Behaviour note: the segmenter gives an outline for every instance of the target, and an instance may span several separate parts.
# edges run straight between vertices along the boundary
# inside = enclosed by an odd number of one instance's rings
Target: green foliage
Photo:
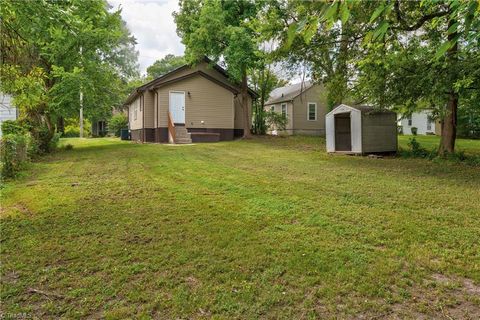
[[[23,168],[25,164],[28,160],[28,136],[24,134],[6,134],[2,136],[0,143],[0,152],[1,172],[3,178],[10,178],[14,177]]]
[[[2,122],[1,126],[1,130],[4,135],[14,134],[15,135],[22,135],[27,133],[28,132],[28,128],[27,128],[18,120],[7,120]]]
[[[429,156],[430,153],[424,148],[420,145],[420,144],[415,138],[411,138],[408,144],[408,145],[410,148],[411,154],[415,157],[420,157],[424,158],[428,156]]]
[[[416,136],[418,131],[418,128],[416,127],[411,127],[411,131],[412,135]]]
[[[461,104],[458,111],[458,118],[457,135],[460,137],[467,138],[480,139],[480,106],[474,102],[480,100],[478,96],[476,97],[472,97],[472,99],[466,101],[464,100]],[[480,90],[477,90],[476,95],[479,95]]]
[[[128,117],[124,113],[120,113],[115,115],[109,120],[108,125],[109,132],[119,138],[121,129],[129,128],[128,127]]]
[[[172,54],[169,54],[159,60],[156,60],[152,65],[147,68],[147,74],[150,79],[153,79],[165,74],[186,64],[186,62],[183,56],[176,56]]]
[[[277,130],[282,131],[286,129],[286,126],[288,122],[288,118],[284,115],[282,113],[276,112],[272,110],[268,110],[270,111],[265,111],[265,120],[267,125],[270,129],[271,130]]]
[[[107,2],[101,0],[79,1],[50,1],[42,0],[25,2],[12,0],[3,0],[0,9],[0,47],[2,59],[0,89],[12,95],[14,105],[19,108],[21,117],[31,125],[32,138],[39,142],[39,152],[48,152],[50,140],[54,138],[55,126],[53,125],[58,117],[73,117],[78,115],[80,90],[83,94],[84,117],[93,119],[107,117],[112,107],[121,105],[127,95],[125,88],[130,78],[138,75],[134,46],[135,40],[130,34],[120,14],[120,10],[111,10]]]
[[[64,132],[61,137],[79,137],[80,135],[80,127],[78,118],[70,118],[65,120],[65,125]],[[88,137],[91,136],[91,123],[89,120],[85,120],[84,123],[84,136]]]
[[[250,78],[251,87],[259,94],[259,98],[253,102],[253,134],[265,134],[267,130],[267,126],[265,120],[266,115],[264,110],[266,102],[272,90],[278,87],[284,86],[286,82],[278,77],[271,69],[271,67],[264,64],[259,64],[256,68],[252,70]]]

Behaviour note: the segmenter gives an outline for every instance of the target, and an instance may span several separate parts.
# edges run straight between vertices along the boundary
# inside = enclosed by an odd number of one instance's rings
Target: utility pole
[[[83,92],[81,91],[82,89],[80,88],[80,112],[79,116],[80,120],[80,131],[79,129],[80,138],[83,138],[84,125],[83,116]]]
[[[83,112],[83,96],[82,87],[80,84],[80,111],[79,116],[80,124],[80,128],[79,132],[80,138],[83,138],[84,129]],[[82,56],[82,46],[80,46],[80,59]],[[82,65],[82,61],[80,61],[81,63]]]

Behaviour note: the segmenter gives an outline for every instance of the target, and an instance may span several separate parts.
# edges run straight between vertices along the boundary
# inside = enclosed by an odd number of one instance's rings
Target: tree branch
[[[416,23],[412,25],[408,25],[404,18],[402,16],[400,8],[400,1],[396,0],[394,4],[394,8],[396,15],[396,17],[401,26],[397,27],[392,28],[394,29],[406,31],[413,31],[417,30],[423,26],[426,22],[431,20],[437,17],[440,17],[445,16],[449,14],[449,11],[439,11],[429,14],[427,14],[421,17]]]

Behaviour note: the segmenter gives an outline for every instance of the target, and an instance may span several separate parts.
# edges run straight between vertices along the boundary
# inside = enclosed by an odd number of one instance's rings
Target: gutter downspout
[[[145,142],[145,110],[144,99],[144,95],[143,93],[141,97],[142,113],[142,142]]]
[[[156,125],[156,136],[158,136],[156,140],[158,141],[155,141],[159,143],[161,142],[160,139],[159,121],[159,104],[158,97],[158,93],[155,89],[155,93],[156,111],[157,120]]]

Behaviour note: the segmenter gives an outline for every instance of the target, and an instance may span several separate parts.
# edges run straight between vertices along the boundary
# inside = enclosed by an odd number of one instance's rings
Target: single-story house
[[[268,111],[272,110],[286,115],[287,119],[287,123],[285,132],[288,134],[304,134],[325,136],[325,114],[327,113],[326,92],[322,84],[315,84],[310,81],[306,81],[292,85],[278,88],[272,91],[265,105],[265,110]]]
[[[398,120],[398,124],[401,128],[401,132],[406,135],[412,135],[412,128],[416,128],[417,134],[422,135],[441,135],[441,125],[439,121],[435,121],[431,110],[422,110],[402,117]]]
[[[396,113],[385,110],[379,110],[369,106],[352,106],[341,104],[326,115],[326,147],[328,153],[338,152],[352,154],[385,153],[396,152],[398,147],[397,134]]]
[[[161,142],[182,143],[230,140],[243,135],[244,121],[249,121],[248,127],[251,127],[251,110],[252,100],[258,95],[253,91],[249,89],[248,107],[248,120],[246,120],[241,102],[240,86],[230,80],[224,69],[217,65],[212,65],[210,59],[206,58],[194,66],[184,65],[139,87],[130,95],[125,103],[128,109],[129,128],[132,140],[147,142]]]
[[[12,101],[12,97],[8,94],[0,93],[0,138],[2,135],[1,126],[3,122],[3,121],[12,120],[16,120],[18,117],[18,109],[13,105]]]

